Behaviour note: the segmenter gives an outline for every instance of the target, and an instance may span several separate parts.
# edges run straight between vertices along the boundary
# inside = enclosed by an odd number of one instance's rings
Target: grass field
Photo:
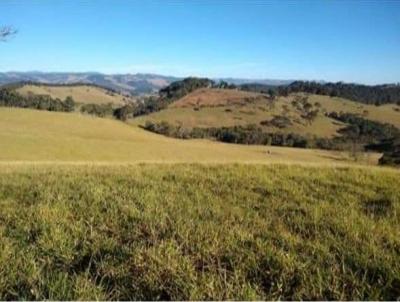
[[[180,164],[172,165],[148,164],[113,166],[31,165],[2,164],[0,172],[0,300],[66,300],[77,299],[90,300],[225,299],[388,300],[400,299],[400,176],[398,171],[380,168],[356,168],[312,167],[280,165],[200,165]]]
[[[349,154],[345,152],[333,152],[318,150],[274,147],[268,146],[250,146],[226,144],[204,140],[181,140],[164,137],[115,120],[97,118],[78,114],[50,112],[22,109],[0,108],[0,161],[46,161],[51,162],[58,161],[81,162],[204,162],[253,162],[266,163],[287,162],[326,164],[346,164],[355,162],[349,160]],[[376,164],[380,154],[372,153],[361,157],[359,163]]]
[[[394,169],[375,167],[380,154],[362,154],[356,162],[346,153],[304,149],[226,144],[203,140],[178,140],[154,134],[116,120],[97,118],[75,113],[64,113],[0,107],[0,300],[126,300],[245,299],[289,300],[293,299],[394,300],[400,298],[400,172]]]
[[[325,112],[340,111],[359,114],[368,119],[380,122],[387,123],[400,127],[400,106],[394,104],[378,106],[366,105],[339,98],[332,98],[328,96],[308,95],[310,104],[320,103],[320,112],[315,120],[310,123],[301,117],[302,113],[294,108],[291,102],[295,99],[294,95],[287,97],[279,97],[276,101],[272,102],[258,94],[247,94],[240,91],[228,90],[223,93],[219,90],[203,89],[194,92],[176,102],[171,104],[169,108],[152,114],[135,118],[129,122],[135,125],[144,125],[147,120],[155,122],[165,121],[185,128],[202,127],[227,127],[231,126],[255,124],[262,127],[266,132],[278,132],[295,133],[303,135],[312,135],[328,138],[339,135],[337,131],[346,125],[325,116]],[[287,116],[293,124],[281,129],[274,127],[260,125],[260,121],[271,120],[276,115]]]
[[[120,94],[111,92],[105,89],[88,85],[68,86],[57,86],[35,85],[25,85],[20,88],[16,89],[20,94],[25,95],[31,94],[48,95],[54,98],[58,98],[64,100],[68,96],[72,96],[76,103],[87,104],[89,103],[94,104],[106,104],[111,103],[115,105],[123,105],[130,101],[132,101],[135,99],[128,97],[126,97]]]

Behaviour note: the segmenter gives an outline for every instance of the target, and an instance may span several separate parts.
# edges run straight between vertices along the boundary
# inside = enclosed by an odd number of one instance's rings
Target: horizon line
[[[359,82],[339,80],[340,81],[335,81],[320,79],[311,79],[289,78],[285,79],[281,78],[265,77],[245,77],[223,76],[212,77],[212,76],[195,75],[191,75],[179,76],[167,74],[150,72],[130,72],[110,73],[98,71],[54,71],[32,70],[26,70],[22,71],[14,70],[1,71],[0,69],[0,73],[4,74],[11,73],[19,73],[26,74],[30,73],[53,74],[95,74],[115,76],[116,75],[145,75],[167,77],[173,78],[182,79],[193,77],[198,78],[207,78],[217,80],[231,79],[235,80],[256,81],[274,81],[293,82],[297,81],[310,82],[317,82],[325,84],[330,83],[338,83],[353,84],[369,86],[392,85],[400,85],[400,81],[396,82],[384,82],[376,83],[372,84]]]

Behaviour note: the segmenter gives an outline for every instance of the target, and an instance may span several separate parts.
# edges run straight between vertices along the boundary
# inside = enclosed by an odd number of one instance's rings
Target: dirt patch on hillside
[[[185,96],[172,104],[171,105],[172,108],[189,107],[209,107],[231,105],[242,105],[262,99],[268,99],[264,95],[256,93],[242,91],[231,89],[215,89],[203,88],[195,91]]]

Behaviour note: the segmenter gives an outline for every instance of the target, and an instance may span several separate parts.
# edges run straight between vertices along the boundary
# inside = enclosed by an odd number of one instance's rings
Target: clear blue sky
[[[400,82],[400,1],[332,1],[328,0],[312,1],[292,1],[186,0],[142,1],[102,0],[84,1],[64,0],[0,0],[0,24],[11,24],[19,30],[18,35],[7,43],[0,43],[0,71],[97,71],[107,73],[127,73],[146,72],[182,76],[192,75],[216,77],[272,78],[283,79],[311,79],[368,83]]]

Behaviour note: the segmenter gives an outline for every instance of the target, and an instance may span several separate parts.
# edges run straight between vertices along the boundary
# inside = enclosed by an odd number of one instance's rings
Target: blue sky
[[[268,78],[285,79],[311,79],[367,83],[400,82],[400,1],[332,1],[328,0],[312,1],[286,1],[192,0],[148,1],[96,0],[66,1],[48,0],[0,0],[0,24],[15,26],[19,31],[18,35],[9,42],[0,44],[0,71],[95,71],[107,73],[132,73],[141,72],[185,76],[191,75],[215,77]]]

